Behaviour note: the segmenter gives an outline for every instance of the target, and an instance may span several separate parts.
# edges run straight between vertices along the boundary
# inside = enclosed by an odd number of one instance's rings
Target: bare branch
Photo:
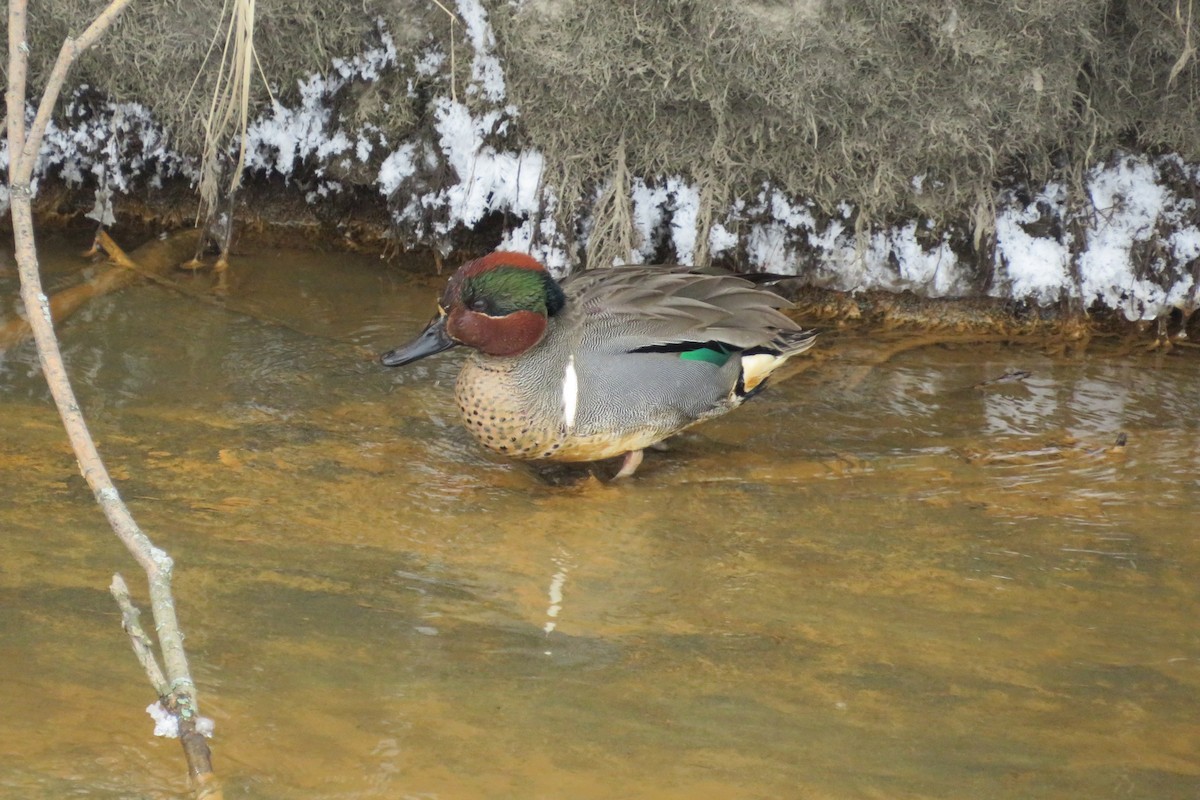
[[[18,155],[23,152],[25,139],[24,109],[26,89],[28,45],[26,39],[26,4],[24,0],[10,0],[8,7],[8,84],[6,89],[7,123],[9,150],[9,175],[11,184]]]
[[[137,658],[142,665],[152,686],[160,697],[165,697],[170,694],[169,685],[154,654],[153,644],[140,625],[140,611],[133,605],[128,588],[121,575],[118,573],[113,576],[110,591],[122,612],[122,626],[129,635],[133,649]]]
[[[165,677],[155,662],[151,679],[168,709],[179,719],[180,736],[198,796],[218,799],[222,792],[213,775],[208,747],[196,726],[200,719],[194,684],[190,675],[170,587],[173,561],[141,531],[118,493],[92,439],[70,383],[54,331],[49,301],[43,290],[34,239],[30,179],[48,122],[68,71],[81,52],[97,40],[131,0],[113,0],[78,39],[66,39],[49,78],[31,129],[25,132],[25,100],[28,51],[26,40],[26,0],[9,0],[9,69],[6,96],[10,153],[9,176],[11,217],[22,299],[37,348],[40,363],[82,473],[112,528],[147,574],[152,611],[165,668]],[[136,619],[125,613],[126,624],[136,624]],[[144,666],[151,672],[137,645]],[[143,646],[148,641],[143,633],[140,640]]]

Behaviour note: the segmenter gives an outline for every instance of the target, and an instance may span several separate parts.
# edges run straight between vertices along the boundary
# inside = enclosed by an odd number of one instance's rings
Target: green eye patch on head
[[[520,311],[529,311],[551,317],[563,307],[565,300],[561,289],[547,273],[512,267],[500,266],[465,278],[460,288],[460,301],[465,308],[495,317],[505,316]]]

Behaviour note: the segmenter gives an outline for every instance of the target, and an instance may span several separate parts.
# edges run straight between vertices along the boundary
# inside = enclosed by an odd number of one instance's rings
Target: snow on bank
[[[333,74],[326,76],[314,75],[299,84],[300,100],[298,107],[290,108],[272,99],[271,112],[249,123],[247,131],[246,169],[266,175],[276,174],[288,179],[298,172],[311,167],[317,179],[305,196],[311,204],[343,189],[341,181],[328,177],[328,165],[338,161],[342,171],[349,171],[357,163],[369,163],[376,149],[386,145],[386,138],[377,126],[368,123],[351,127],[334,118],[332,103],[340,92],[355,81],[374,82],[384,71],[395,68],[398,58],[394,40],[382,26],[379,31],[380,43],[351,58],[333,59]],[[404,148],[391,153],[391,162],[384,160],[389,172],[379,179],[399,182],[395,175],[405,168],[402,157],[412,157],[411,146],[407,152]]]
[[[1051,182],[1025,201],[1012,189],[1000,194],[995,221],[995,246],[986,282],[988,294],[1046,305],[1070,298],[1089,308],[1094,303],[1123,312],[1129,320],[1154,319],[1174,308],[1189,310],[1198,305],[1195,273],[1200,267],[1200,219],[1195,200],[1171,188],[1183,185],[1190,193],[1200,182],[1200,165],[1188,165],[1176,156],[1154,158],[1124,154],[1091,169],[1084,180],[1085,197],[1072,199],[1065,185]],[[844,205],[837,217],[819,223],[810,205],[793,201],[765,187],[755,203],[734,209],[730,219],[767,220],[751,223],[746,242],[747,261],[758,270],[807,276],[815,285],[847,291],[871,290],[912,291],[927,297],[954,297],[978,294],[982,282],[971,264],[962,263],[951,245],[951,233],[934,231],[930,223],[911,222],[861,237],[848,227],[854,210]],[[726,225],[714,230],[723,247],[728,245]],[[721,252],[714,239],[713,253]]]
[[[1082,197],[1057,182],[1025,191],[1005,190],[997,199],[992,257],[982,266],[965,244],[966,234],[938,229],[928,220],[913,220],[887,229],[857,230],[857,210],[845,204],[829,214],[769,186],[715,214],[705,242],[700,242],[701,191],[682,177],[633,178],[630,199],[636,243],[623,260],[641,264],[669,251],[679,263],[692,264],[701,250],[757,270],[800,275],[814,285],[845,291],[912,291],[931,298],[987,294],[1046,305],[1070,299],[1087,308],[1094,303],[1122,311],[1129,319],[1153,319],[1174,308],[1194,308],[1200,240],[1194,196],[1200,169],[1171,156],[1157,158],[1123,155],[1088,172]],[[415,240],[446,249],[453,235],[502,212],[508,225],[499,247],[529,251],[561,275],[583,254],[570,252],[554,218],[560,200],[543,180],[544,158],[538,150],[505,148],[519,111],[506,101],[506,85],[487,14],[479,0],[457,0],[454,4],[474,54],[467,86],[454,87],[447,56],[432,42],[424,51],[402,58],[382,21],[375,44],[348,58],[334,60],[329,76],[315,75],[300,83],[297,105],[274,104],[250,126],[246,162],[253,176],[303,182],[310,204],[345,190],[349,175],[372,182],[391,209],[397,228]],[[54,173],[68,183],[123,194],[179,177],[196,182],[197,164],[174,153],[149,110],[136,104],[84,103],[86,86],[67,107],[65,127],[50,126],[37,174]],[[395,143],[376,125],[343,119],[334,112],[344,91],[395,71],[408,76],[410,98],[417,80],[433,85],[432,129]],[[591,220],[579,220],[584,252]],[[7,188],[0,192],[0,206],[7,208]],[[922,176],[915,176],[914,191],[922,190]]]
[[[62,122],[51,119],[47,126],[32,181],[35,194],[39,177],[52,173],[70,186],[96,186],[98,198],[116,192],[127,194],[141,187],[161,188],[166,181],[181,177],[195,182],[198,174],[194,165],[171,149],[168,136],[146,107],[137,103],[118,103],[96,99],[87,85],[76,89],[64,109]],[[0,143],[0,165],[6,176],[9,162],[8,140],[6,136]],[[0,213],[8,213],[9,190],[6,182],[0,190]],[[32,123],[36,110],[34,106],[26,105],[26,127]]]

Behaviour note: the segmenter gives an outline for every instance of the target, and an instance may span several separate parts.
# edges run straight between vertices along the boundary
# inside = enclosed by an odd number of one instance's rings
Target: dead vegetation
[[[813,201],[817,217],[848,201],[856,208],[851,222],[860,232],[898,219],[921,217],[954,234],[966,255],[986,258],[998,186],[1037,185],[1052,177],[1076,182],[1117,147],[1200,159],[1200,72],[1195,55],[1200,28],[1193,0],[1048,0],[988,2],[981,0],[676,0],[613,2],[606,0],[484,0],[505,71],[508,97],[521,113],[494,141],[535,148],[546,155],[545,183],[556,192],[560,229],[579,237],[585,218],[596,236],[592,256],[604,263],[635,238],[622,188],[635,178],[654,183],[678,175],[696,185],[703,200],[696,260],[707,261],[707,231],[737,199],[753,199],[765,184]],[[437,142],[432,106],[439,95],[478,105],[489,101],[468,91],[473,49],[455,5],[412,0],[317,4],[288,0],[258,1],[255,46],[268,87],[257,86],[247,102],[251,115],[267,108],[268,90],[292,108],[299,102],[303,78],[336,73],[335,59],[352,56],[387,32],[396,42],[397,62],[372,81],[352,80],[327,101],[345,130],[377,130],[381,140]],[[202,151],[201,124],[218,78],[216,69],[200,70],[222,14],[222,2],[203,0],[187,4],[137,3],[79,77],[111,98],[148,104],[166,127],[171,146],[194,158]],[[340,181],[348,198],[371,190],[384,149],[365,162],[349,159],[298,164],[285,189],[307,191],[319,177]],[[39,5],[31,25],[38,55],[90,12],[86,0],[49,0]],[[445,163],[430,165],[386,201],[393,212],[453,180]],[[420,74],[416,59],[433,48],[449,57],[436,75]],[[394,233],[427,244],[439,235],[428,219]]]
[[[203,125],[221,76],[209,46],[223,34],[223,0],[199,0],[186,3],[134,3],[113,31],[73,76],[79,84],[92,85],[119,102],[140,102],[150,107],[169,131],[173,146],[186,154],[199,157],[203,148]],[[377,18],[390,18],[398,47],[415,48],[426,36],[428,20],[435,19],[427,4],[414,0],[392,3],[312,3],[299,0],[258,0],[254,34],[258,61],[271,86],[257,85],[248,103],[251,114],[269,106],[269,90],[285,102],[296,102],[300,81],[313,74],[331,74],[334,58],[353,56],[377,36]],[[95,9],[88,0],[46,0],[31,10],[32,83],[40,84],[50,63],[43,57],[50,43],[58,42]],[[415,119],[415,114],[395,107],[387,115],[402,121]],[[389,104],[397,107],[405,92],[389,94]],[[382,114],[363,108],[363,117],[378,121]],[[208,59],[211,69],[202,68]]]
[[[537,111],[522,118],[524,131],[556,163],[566,163],[561,189],[567,198],[584,198],[622,167],[639,176],[684,175],[697,179],[721,201],[755,193],[765,181],[831,209],[844,200],[859,207],[858,225],[914,214],[977,228],[992,215],[984,212],[1001,180],[1043,181],[1066,166],[1084,168],[1118,145],[1173,149],[1189,157],[1200,155],[1200,102],[1195,58],[1184,57],[1198,37],[1188,1],[1104,2],[1069,0],[1017,3],[876,0],[866,3],[809,0],[794,3],[674,0],[658,3],[611,3],[604,0],[541,0],[497,20],[511,92],[520,107]]]

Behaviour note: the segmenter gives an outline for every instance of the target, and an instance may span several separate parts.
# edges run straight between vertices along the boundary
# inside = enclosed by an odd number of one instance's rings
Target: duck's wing
[[[792,305],[787,300],[744,279],[731,275],[713,275],[651,267],[617,267],[586,272],[564,281],[563,287],[585,339],[611,341],[627,351],[663,345],[716,342],[738,349],[747,349],[769,343],[781,334],[801,331],[800,326],[779,311]]]

